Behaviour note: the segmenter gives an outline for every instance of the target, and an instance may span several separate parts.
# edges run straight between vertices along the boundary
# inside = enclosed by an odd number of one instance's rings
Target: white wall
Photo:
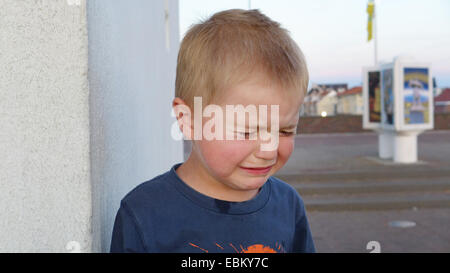
[[[0,252],[66,252],[66,244],[70,241],[78,241],[82,251],[91,251],[91,196],[89,146],[89,121],[87,72],[88,68],[87,55],[86,11],[84,0],[77,6],[69,6],[66,1],[42,0],[28,1],[0,0],[0,7]]]
[[[88,0],[42,0],[26,1],[0,0],[0,238],[0,252],[67,252],[66,246],[69,241],[78,241],[82,252],[108,251],[114,218],[121,198],[135,186],[167,170],[174,164],[183,160],[182,141],[171,140],[170,129],[175,120],[171,115],[171,101],[174,95],[175,70],[179,39],[178,28],[178,0]],[[170,49],[166,48],[164,5],[169,7],[169,31]]]
[[[94,251],[109,251],[113,221],[122,197],[135,186],[168,170],[174,163],[183,161],[183,150],[182,141],[172,141],[170,130],[175,118],[171,116],[171,102],[174,96],[176,62],[179,41],[178,20],[178,1],[148,0],[96,0],[88,2],[89,67],[91,139],[91,159],[93,191],[93,219]],[[166,46],[165,4],[169,9],[170,50]]]

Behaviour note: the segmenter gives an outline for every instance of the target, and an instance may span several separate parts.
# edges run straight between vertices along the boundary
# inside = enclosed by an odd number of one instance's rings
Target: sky
[[[258,9],[273,20],[277,21],[291,33],[291,37],[295,40],[305,55],[310,75],[310,83],[320,84],[331,83],[346,83],[351,87],[361,85],[362,79],[362,67],[374,65],[374,41],[367,42],[367,23],[368,17],[366,10],[368,0],[251,0],[250,4],[252,9]],[[450,0],[375,0],[376,14],[377,42],[378,62],[391,62],[395,56],[406,55],[413,57],[417,61],[431,63],[431,71],[436,80],[438,87],[450,87]],[[248,9],[249,5],[249,0],[179,0],[180,40],[191,25],[209,17],[217,11],[235,8]]]

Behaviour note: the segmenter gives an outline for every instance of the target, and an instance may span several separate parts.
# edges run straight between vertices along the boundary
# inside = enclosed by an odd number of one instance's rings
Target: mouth
[[[265,167],[244,167],[240,166],[240,168],[251,174],[261,174],[265,175],[266,174],[272,169],[273,165]]]

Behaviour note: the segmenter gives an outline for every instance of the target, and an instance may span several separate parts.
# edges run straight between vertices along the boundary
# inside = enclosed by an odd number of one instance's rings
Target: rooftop
[[[434,100],[436,102],[443,102],[450,101],[450,88],[447,88],[443,90],[441,94],[435,97]]]
[[[339,97],[344,96],[350,95],[354,95],[362,93],[362,88],[361,86],[357,86],[343,92],[339,93],[338,94]]]

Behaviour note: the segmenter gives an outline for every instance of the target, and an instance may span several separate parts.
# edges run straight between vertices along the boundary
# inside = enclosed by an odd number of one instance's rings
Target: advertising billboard
[[[402,96],[403,98],[404,120],[404,124],[420,124],[429,123],[429,115],[430,107],[429,96],[430,88],[428,80],[429,80],[429,73],[428,68],[415,68],[405,67],[403,73],[404,73],[403,88],[403,92]]]
[[[369,122],[376,123],[382,122],[381,121],[381,99],[380,72],[378,71],[371,71],[369,72],[368,73],[368,93],[369,105],[368,109],[369,113]]]

